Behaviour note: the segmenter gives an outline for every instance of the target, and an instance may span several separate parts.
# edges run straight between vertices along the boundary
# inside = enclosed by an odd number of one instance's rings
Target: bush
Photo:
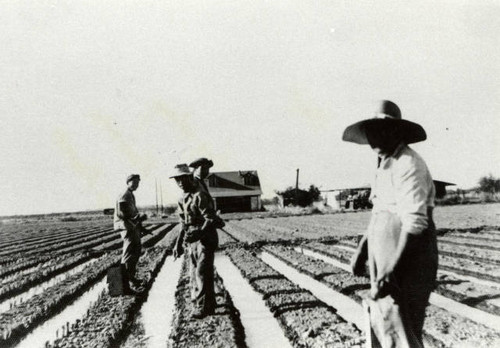
[[[307,191],[290,187],[283,191],[279,191],[276,193],[282,197],[284,206],[293,205],[297,206],[304,207],[310,206],[313,202],[320,200],[320,192],[318,188],[313,185],[311,185]]]
[[[500,191],[500,179],[498,178],[493,177],[490,173],[489,176],[485,176],[480,178],[479,183],[479,188],[481,192],[492,194],[499,193]]]

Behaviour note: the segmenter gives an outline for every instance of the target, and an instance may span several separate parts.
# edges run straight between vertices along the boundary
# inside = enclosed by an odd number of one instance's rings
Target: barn
[[[205,180],[210,193],[214,200],[216,209],[223,213],[235,212],[258,211],[262,209],[261,197],[262,193],[259,179],[257,171],[239,171],[217,172],[210,173]]]
[[[446,191],[446,186],[455,186],[455,184],[453,183],[446,182],[437,180],[433,180],[434,182],[436,193],[436,198],[444,198],[447,192]]]

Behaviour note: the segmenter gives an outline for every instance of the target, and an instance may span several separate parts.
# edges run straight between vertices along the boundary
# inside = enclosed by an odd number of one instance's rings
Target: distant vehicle
[[[339,188],[326,190],[322,190],[324,196],[329,205],[338,207],[338,209],[343,208],[347,209],[351,208],[355,210],[360,209],[371,209],[373,205],[370,200],[371,189],[369,185],[362,186],[347,188]],[[336,204],[332,203],[336,201]]]
[[[362,209],[371,209],[373,206],[369,198],[370,196],[370,190],[368,189],[366,190],[362,190],[348,196],[345,203],[345,208],[347,209],[352,205],[353,210]]]
[[[371,187],[367,186],[366,187],[350,188],[343,189],[327,190],[330,191],[340,191],[339,198],[340,201],[344,197],[346,200],[344,204],[345,209],[349,209],[351,206],[353,210],[362,209],[370,209],[374,206],[370,200]],[[443,198],[446,194],[446,186],[453,186],[456,184],[435,180],[433,180],[435,186],[436,192],[436,198]]]
[[[104,209],[103,212],[104,215],[113,215],[114,213],[114,208],[106,208],[108,209]]]

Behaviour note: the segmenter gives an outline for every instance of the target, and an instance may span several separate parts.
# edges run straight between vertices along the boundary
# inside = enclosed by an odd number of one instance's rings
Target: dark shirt
[[[198,181],[195,181],[195,186],[192,192],[185,193],[178,203],[178,211],[180,223],[185,227],[194,226],[199,228],[203,231],[213,227],[213,223],[216,218],[213,201],[209,193],[202,188]]]
[[[117,198],[116,205],[114,215],[114,230],[120,230],[125,229],[133,227],[130,221],[133,218],[138,215],[138,211],[136,205],[135,197],[132,191],[128,189]]]

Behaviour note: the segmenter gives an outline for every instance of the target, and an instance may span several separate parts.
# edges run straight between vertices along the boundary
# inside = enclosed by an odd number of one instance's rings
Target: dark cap
[[[129,181],[136,180],[140,180],[140,175],[138,174],[132,174],[128,176],[126,180],[127,184]]]
[[[208,158],[199,158],[189,164],[189,167],[196,168],[203,166],[206,167],[210,168],[213,167],[213,163],[212,161],[207,159]]]

